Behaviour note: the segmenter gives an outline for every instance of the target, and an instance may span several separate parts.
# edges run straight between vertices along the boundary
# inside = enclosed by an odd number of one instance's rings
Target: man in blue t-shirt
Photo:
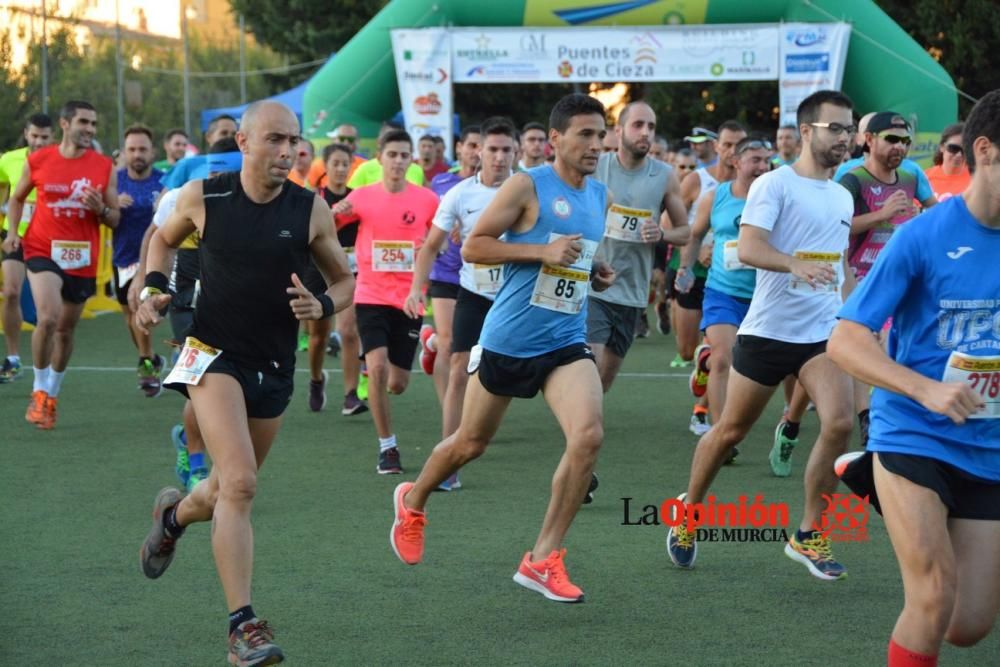
[[[843,307],[827,353],[851,375],[876,387],[871,402],[871,425],[868,451],[845,455],[837,461],[836,470],[857,495],[866,495],[883,515],[901,570],[906,601],[889,643],[888,666],[935,665],[942,640],[967,647],[987,636],[1000,610],[1000,273],[995,269],[1000,252],[1000,211],[996,195],[1000,178],[1000,89],[983,96],[967,119],[963,141],[972,180],[963,196],[951,198],[899,228],[871,270]],[[875,335],[890,316],[892,321],[887,352],[882,350]]]
[[[586,344],[587,292],[608,288],[616,276],[608,264],[593,257],[603,233],[607,201],[607,188],[588,176],[596,171],[605,130],[605,109],[599,101],[581,94],[567,95],[555,105],[550,118],[550,139],[556,154],[555,163],[519,173],[506,180],[474,226],[463,247],[463,260],[477,264],[503,264],[503,283],[485,319],[479,342],[470,352],[469,377],[463,413],[457,431],[435,447],[416,481],[399,484],[394,493],[394,522],[389,540],[395,553],[407,565],[421,562],[424,547],[425,505],[432,491],[460,467],[482,455],[499,426],[513,397],[531,398],[541,391],[564,431],[567,447],[552,481],[552,496],[536,543],[522,558],[513,580],[553,601],[583,602],[584,592],[570,581],[564,562],[563,540],[586,495],[603,437],[602,389],[593,354]]]
[[[129,305],[128,292],[140,264],[140,253],[144,235],[152,221],[154,205],[163,189],[162,181],[164,173],[152,167],[154,154],[152,130],[142,125],[134,125],[125,130],[123,151],[126,167],[118,170],[120,221],[113,234],[113,251],[114,287],[131,338],[139,353],[139,359],[137,372],[139,389],[149,398],[158,396],[161,391],[160,376],[164,362],[162,357],[154,353],[151,337],[140,330],[135,323],[135,310]]]
[[[208,178],[208,159],[206,155],[194,155],[178,161],[162,181],[167,189],[177,189],[191,180]],[[229,137],[235,137],[237,130],[237,122],[231,115],[219,115],[210,122],[204,135],[205,145],[210,146],[222,139]]]

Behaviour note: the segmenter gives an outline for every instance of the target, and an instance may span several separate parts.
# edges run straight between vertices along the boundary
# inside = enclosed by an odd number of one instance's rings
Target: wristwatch
[[[145,286],[140,292],[139,298],[140,302],[144,302],[150,297],[158,294],[162,294],[162,291],[156,288]]]
[[[109,213],[110,213],[111,209],[109,206],[105,205],[101,211],[99,215],[100,218],[105,219],[107,218]]]

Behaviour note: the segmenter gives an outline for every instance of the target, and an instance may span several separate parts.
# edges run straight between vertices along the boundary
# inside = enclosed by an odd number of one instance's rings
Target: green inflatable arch
[[[393,0],[381,11],[316,74],[305,93],[303,115],[307,136],[323,138],[333,125],[349,121],[359,126],[363,135],[374,136],[380,121],[393,115],[400,107],[390,36],[390,29],[447,26],[534,26],[703,24],[846,21],[853,25],[842,88],[862,111],[892,109],[917,119],[921,136],[911,152],[918,158],[925,156],[937,141],[937,133],[957,117],[958,100],[953,81],[946,71],[871,0],[506,0],[482,3],[465,0]]]

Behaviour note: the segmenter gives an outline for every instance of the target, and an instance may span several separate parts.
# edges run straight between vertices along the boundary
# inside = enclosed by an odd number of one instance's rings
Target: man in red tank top
[[[32,353],[34,365],[34,385],[25,419],[42,429],[52,429],[55,424],[57,398],[73,345],[73,335],[87,299],[95,293],[101,223],[114,229],[119,221],[116,174],[111,160],[92,149],[97,123],[97,113],[92,105],[83,101],[68,101],[60,112],[61,142],[31,153],[9,204],[10,215],[19,220],[24,202],[32,188],[36,191],[37,202],[31,225],[22,241],[15,228],[4,243],[5,251],[12,252],[23,246],[28,279],[36,303],[38,322],[32,336]]]

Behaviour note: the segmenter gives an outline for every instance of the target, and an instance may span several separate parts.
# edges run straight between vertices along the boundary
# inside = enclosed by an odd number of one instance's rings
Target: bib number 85
[[[559,279],[556,284],[554,290],[554,294],[559,297],[563,297],[571,300],[575,292],[576,281],[564,279]]]

